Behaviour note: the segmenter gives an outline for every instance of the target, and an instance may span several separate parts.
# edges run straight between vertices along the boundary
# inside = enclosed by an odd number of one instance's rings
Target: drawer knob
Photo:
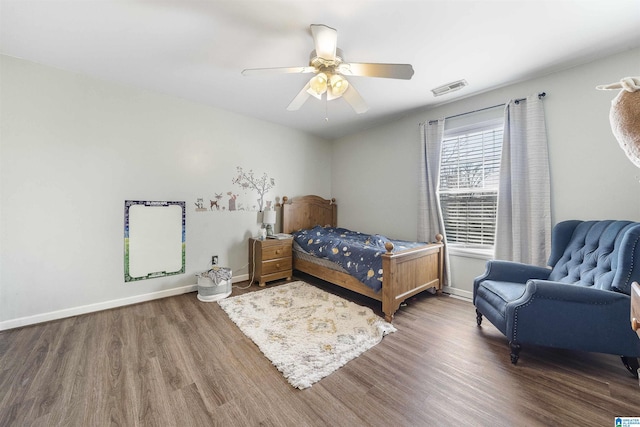
[[[276,254],[280,254],[281,252],[280,248],[279,250],[278,248],[275,252]]]
[[[280,264],[276,264],[276,268],[280,268]]]
[[[640,328],[640,321],[634,317],[632,320],[632,328],[634,331],[638,331]]]

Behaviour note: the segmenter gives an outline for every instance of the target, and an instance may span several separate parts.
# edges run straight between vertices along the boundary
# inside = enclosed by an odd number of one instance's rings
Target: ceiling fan
[[[337,30],[328,26],[319,24],[312,24],[310,27],[314,42],[315,49],[310,54],[309,66],[247,69],[241,71],[244,76],[290,73],[311,73],[315,74],[296,96],[286,109],[290,111],[298,110],[311,95],[321,100],[325,92],[327,101],[343,97],[358,114],[366,112],[369,108],[364,100],[351,84],[346,80],[345,76],[357,76],[391,78],[409,80],[415,72],[410,64],[362,63],[352,63],[344,62],[342,52],[337,46]]]

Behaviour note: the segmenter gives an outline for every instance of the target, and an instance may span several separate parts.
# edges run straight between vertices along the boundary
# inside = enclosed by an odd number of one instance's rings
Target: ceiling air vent
[[[462,79],[457,81],[446,84],[438,87],[431,90],[434,96],[440,96],[452,92],[456,91],[468,85],[466,80]]]

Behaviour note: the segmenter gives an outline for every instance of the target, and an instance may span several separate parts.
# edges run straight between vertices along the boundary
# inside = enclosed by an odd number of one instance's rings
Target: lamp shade
[[[326,74],[320,72],[309,81],[309,88],[307,92],[320,100],[322,94],[326,92],[327,88],[327,78]]]
[[[265,210],[263,213],[263,223],[266,224],[275,224],[276,222],[276,211],[272,210]]]
[[[349,84],[346,79],[341,76],[337,74],[333,74],[330,78],[331,91],[335,98],[341,97],[347,89]]]

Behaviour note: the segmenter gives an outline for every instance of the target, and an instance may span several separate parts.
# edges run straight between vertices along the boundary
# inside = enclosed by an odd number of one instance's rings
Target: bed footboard
[[[443,283],[442,277],[443,271],[443,249],[442,236],[438,234],[436,243],[392,254],[393,246],[390,242],[386,247],[387,253],[382,255],[383,270],[382,303],[382,310],[387,321],[391,321],[403,301],[410,297],[430,288],[435,288],[437,292],[441,292]]]

